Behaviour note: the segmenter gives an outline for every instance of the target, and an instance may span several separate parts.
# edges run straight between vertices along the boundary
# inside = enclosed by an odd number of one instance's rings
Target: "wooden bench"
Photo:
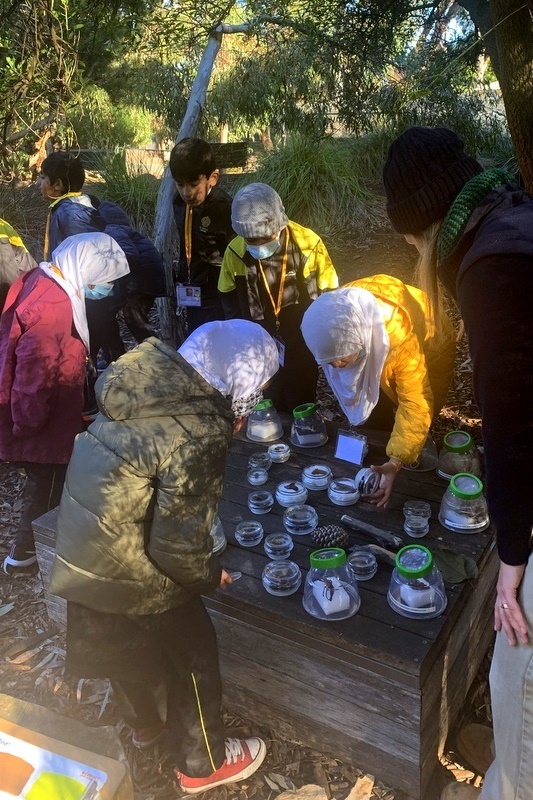
[[[439,794],[435,775],[448,732],[461,708],[492,637],[492,596],[498,565],[491,529],[475,536],[455,534],[442,527],[436,519],[446,481],[432,473],[399,472],[389,509],[382,511],[361,502],[346,509],[331,505],[326,492],[309,492],[309,501],[319,513],[319,524],[338,523],[343,513],[392,531],[413,542],[403,531],[402,507],[406,499],[427,499],[432,505],[430,533],[422,542],[431,549],[447,548],[472,557],[479,567],[479,579],[447,589],[448,606],[443,616],[427,621],[407,619],[393,612],[386,600],[391,568],[381,564],[374,579],[360,584],[361,608],[355,616],[342,622],[323,622],[307,614],[302,607],[302,590],[289,597],[273,597],[262,588],[261,573],[268,560],[261,545],[242,549],[233,537],[237,522],[252,518],[246,503],[250,487],[246,480],[249,454],[266,448],[243,438],[236,439],[229,455],[219,512],[229,544],[220,559],[226,569],[242,571],[242,577],[226,590],[205,598],[217,631],[226,705],[236,712],[274,728],[280,735],[353,762],[416,800],[437,800]],[[328,463],[336,476],[355,474],[354,466],[333,458],[335,433],[332,429],[329,443],[320,449],[294,450],[288,463],[272,465],[265,488],[274,492],[278,481],[299,477],[303,466],[312,463]],[[47,515],[34,524],[40,564],[44,547],[50,554],[55,534],[54,516]],[[291,557],[305,572],[313,546],[309,536],[297,537]],[[370,450],[364,464],[383,462],[385,434],[368,432]],[[258,517],[267,533],[283,530],[281,509],[276,503],[271,513]],[[369,543],[363,534],[350,532],[350,545]]]

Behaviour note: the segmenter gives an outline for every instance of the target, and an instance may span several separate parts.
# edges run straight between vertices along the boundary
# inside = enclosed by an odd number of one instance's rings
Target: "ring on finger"
[[[508,604],[506,603],[501,603],[500,606],[501,609],[508,610],[509,608]]]

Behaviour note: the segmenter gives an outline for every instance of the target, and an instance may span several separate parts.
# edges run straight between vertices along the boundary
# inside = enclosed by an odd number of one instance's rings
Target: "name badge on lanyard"
[[[177,305],[183,307],[197,307],[201,306],[201,287],[182,284],[178,284],[176,287],[176,295]]]
[[[285,344],[282,338],[277,334],[273,337],[278,351],[278,360],[280,367],[284,367],[285,363]]]

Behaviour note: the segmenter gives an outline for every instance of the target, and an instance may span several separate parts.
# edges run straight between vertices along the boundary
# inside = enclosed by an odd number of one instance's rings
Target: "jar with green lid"
[[[429,619],[440,615],[445,609],[447,605],[447,598],[441,573],[434,564],[431,551],[424,546],[412,544],[404,547],[397,553],[395,560],[395,567],[392,572],[387,599],[392,609],[402,616],[417,619]]]
[[[308,613],[319,619],[330,621],[342,620],[352,616],[359,610],[360,600],[356,578],[348,563],[344,549],[331,547],[317,550],[310,554],[310,568],[307,574],[304,587],[303,606]]]
[[[481,477],[481,465],[478,451],[474,444],[471,436],[465,431],[450,431],[444,436],[443,447],[439,454],[437,472],[440,476],[449,480],[455,475],[461,473],[466,473]]]
[[[291,430],[290,442],[294,445],[305,448],[319,447],[325,444],[328,439],[325,423],[318,411],[318,406],[314,403],[306,403],[296,407],[293,411],[293,420]]]
[[[467,473],[460,473],[453,476],[447,489],[442,499],[439,515],[439,521],[445,527],[455,532],[468,534],[477,533],[486,529],[490,523],[487,505],[483,492],[483,483],[477,476]]]
[[[265,399],[256,405],[248,417],[246,434],[248,439],[253,441],[268,442],[281,438],[283,435],[283,428],[279,416],[270,399]]]

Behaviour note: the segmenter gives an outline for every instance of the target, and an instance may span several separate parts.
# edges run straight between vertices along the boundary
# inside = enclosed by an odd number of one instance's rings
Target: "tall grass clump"
[[[141,165],[136,166],[126,164],[125,153],[117,153],[104,162],[99,171],[104,183],[98,190],[99,197],[115,202],[123,208],[129,216],[133,227],[148,235],[152,234],[156,203],[160,182],[155,176],[147,173]]]
[[[0,184],[0,217],[8,222],[18,232],[28,250],[38,263],[42,259],[43,251],[43,242],[47,211],[47,203],[42,199],[39,188],[35,185],[25,186],[17,186],[13,184]]]
[[[282,199],[289,217],[299,223],[312,229],[322,236],[331,237],[340,232],[356,231],[373,224],[372,207],[376,201],[372,191],[365,187],[354,168],[349,143],[331,138],[316,139],[299,135],[290,138],[285,146],[263,156],[256,172],[245,179],[240,186],[252,181],[263,182],[273,187]]]

